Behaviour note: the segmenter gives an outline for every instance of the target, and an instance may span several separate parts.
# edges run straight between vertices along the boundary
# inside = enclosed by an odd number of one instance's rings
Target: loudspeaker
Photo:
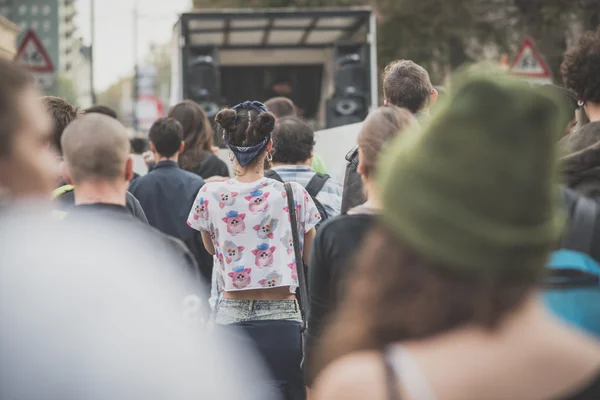
[[[367,116],[370,95],[369,80],[369,55],[367,46],[360,44],[337,44],[334,50],[335,60],[334,87],[335,88],[333,97],[327,100],[327,127],[330,128],[338,126],[360,122]]]
[[[363,97],[353,96],[355,97],[346,97],[334,98],[327,100],[327,105],[326,109],[327,115],[327,128],[331,128],[350,124],[362,122],[366,117],[368,110],[365,98]]]
[[[187,52],[187,60],[185,61],[184,88],[184,96],[198,103],[203,109],[209,118],[214,117],[219,110],[219,100],[221,95],[219,69],[216,54],[216,48],[189,48]]]
[[[337,45],[334,50],[335,58],[335,73],[334,77],[335,87],[335,97],[354,96],[367,96],[369,93],[369,76],[368,72],[369,64],[369,54],[365,45]]]

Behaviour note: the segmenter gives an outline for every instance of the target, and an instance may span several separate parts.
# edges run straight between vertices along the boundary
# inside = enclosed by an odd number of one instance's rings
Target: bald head
[[[65,130],[61,139],[64,159],[68,167],[71,179],[75,184],[93,180],[113,181],[121,177],[127,179],[125,171],[130,149],[130,143],[126,129],[120,122],[110,117],[100,114],[87,114],[69,124]]]

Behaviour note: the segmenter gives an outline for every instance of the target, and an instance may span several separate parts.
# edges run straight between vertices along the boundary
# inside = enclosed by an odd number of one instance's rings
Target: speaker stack
[[[215,48],[188,48],[185,76],[184,91],[185,98],[195,101],[200,105],[208,117],[211,119],[219,112],[219,100],[221,95],[219,70]]]
[[[369,64],[367,47],[363,45],[338,45],[335,49],[335,74],[334,76],[335,88],[334,96],[327,100],[327,127],[330,128],[354,123],[361,122],[366,118],[368,111],[369,85],[369,79],[368,72]]]

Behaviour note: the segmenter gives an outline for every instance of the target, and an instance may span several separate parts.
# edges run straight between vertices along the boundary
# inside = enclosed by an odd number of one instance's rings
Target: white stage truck
[[[209,117],[213,117],[220,108],[234,105],[245,100],[265,101],[271,97],[282,96],[291,98],[296,104],[299,114],[319,129],[331,128],[363,121],[370,109],[378,104],[378,72],[376,54],[376,17],[370,7],[346,7],[340,8],[295,9],[297,8],[195,10],[182,14],[174,28],[171,97],[171,105],[186,98],[193,100],[201,105]]]

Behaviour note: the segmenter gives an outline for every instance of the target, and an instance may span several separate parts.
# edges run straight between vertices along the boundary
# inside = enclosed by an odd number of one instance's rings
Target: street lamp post
[[[94,80],[94,61],[95,39],[95,0],[91,0],[90,5],[90,26],[91,28],[90,37],[90,92],[92,105],[95,105],[97,101]]]

